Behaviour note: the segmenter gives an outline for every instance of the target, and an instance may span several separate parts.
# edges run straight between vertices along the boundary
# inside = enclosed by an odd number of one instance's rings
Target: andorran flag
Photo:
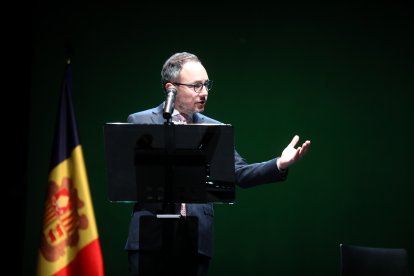
[[[51,159],[49,178],[44,208],[44,213],[39,253],[38,258],[37,275],[41,276],[48,275],[77,275],[91,275],[95,276],[104,275],[104,267],[100,243],[94,213],[82,148],[79,138],[72,100],[72,78],[70,61],[67,62],[60,99]]]

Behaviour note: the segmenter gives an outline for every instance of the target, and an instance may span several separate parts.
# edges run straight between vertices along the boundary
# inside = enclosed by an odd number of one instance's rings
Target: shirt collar
[[[187,115],[185,116],[189,118],[189,120],[188,118],[187,123],[189,123],[193,122],[193,114],[189,115]],[[174,108],[172,115],[171,115],[172,117],[177,115],[181,113],[180,112]]]

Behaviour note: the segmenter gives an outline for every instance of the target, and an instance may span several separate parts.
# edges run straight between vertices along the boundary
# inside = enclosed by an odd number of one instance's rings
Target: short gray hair
[[[183,66],[185,63],[190,61],[201,62],[197,56],[193,54],[186,52],[179,52],[181,53],[176,53],[171,56],[171,57],[167,59],[162,68],[161,73],[161,83],[164,90],[164,88],[165,84],[169,82],[174,82],[178,81],[178,77],[181,71]]]

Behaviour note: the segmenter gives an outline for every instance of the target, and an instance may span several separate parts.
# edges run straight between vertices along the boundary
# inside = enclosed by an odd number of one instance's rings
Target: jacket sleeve
[[[288,172],[288,170],[280,171],[277,167],[276,158],[266,161],[258,163],[254,163],[250,164],[244,159],[235,151],[235,166],[236,184],[243,188],[247,188],[259,185],[264,184],[286,180]]]

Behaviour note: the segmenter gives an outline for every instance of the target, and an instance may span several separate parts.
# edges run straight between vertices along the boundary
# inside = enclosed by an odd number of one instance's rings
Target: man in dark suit
[[[181,123],[204,123],[221,124],[220,122],[201,114],[204,110],[208,97],[208,93],[212,86],[212,82],[209,78],[206,70],[196,55],[185,52],[173,54],[164,64],[161,73],[161,81],[165,91],[173,87],[177,91],[172,116],[174,122]],[[140,231],[143,227],[141,221],[142,217],[154,216],[161,208],[160,204],[153,203],[149,204],[137,203],[134,207],[130,225],[128,238],[125,248],[128,252],[130,275],[141,275],[146,274],[141,270],[148,271],[152,275],[175,275],[171,269],[180,261],[173,259],[169,264],[157,250],[148,250],[147,245],[152,242],[140,240]],[[280,157],[259,163],[249,164],[235,151],[235,177],[237,185],[244,188],[252,187],[257,185],[285,180],[288,172],[288,167],[303,156],[307,151],[310,145],[310,141],[306,141],[300,146],[295,148],[299,138],[296,134],[290,143],[283,151]],[[183,204],[175,211],[189,217],[196,218],[196,227],[198,234],[196,244],[195,254],[190,254],[192,259],[189,263],[195,265],[194,270],[186,271],[181,274],[196,275],[207,275],[209,261],[213,253],[212,247],[213,243],[213,221],[214,213],[212,203],[205,204]],[[144,124],[162,124],[166,121],[163,116],[164,103],[157,107],[129,115],[127,121],[131,123]],[[153,241],[155,245],[158,241]],[[140,269],[143,273],[139,274]]]

